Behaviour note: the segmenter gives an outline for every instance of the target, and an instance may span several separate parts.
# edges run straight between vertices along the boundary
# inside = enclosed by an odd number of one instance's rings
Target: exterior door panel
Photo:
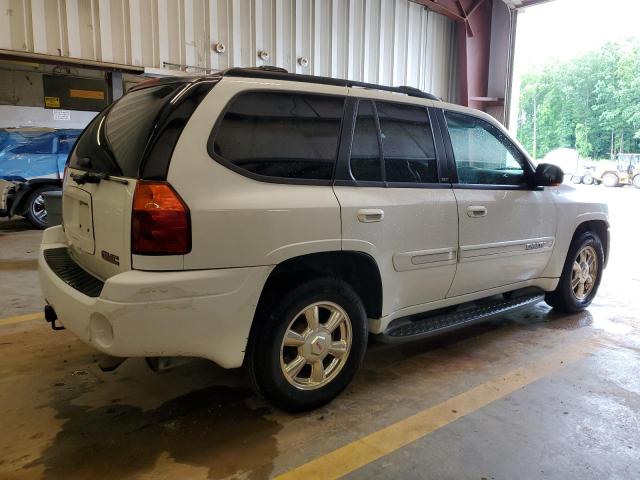
[[[457,224],[457,208],[455,196],[449,188],[384,188],[340,187],[336,186],[334,190],[341,206],[343,249],[365,251],[377,261],[381,273],[383,288],[383,315],[407,307],[445,298],[450,287],[456,270]],[[365,209],[382,209],[385,218],[376,222],[362,222],[358,217],[358,211]]]
[[[459,264],[455,279],[448,296],[456,296],[528,280],[539,276],[546,266],[552,253],[556,228],[555,208],[548,191],[514,190],[489,190],[453,189],[458,205],[459,227]],[[469,215],[469,207],[483,206],[486,210],[486,215],[478,217]]]

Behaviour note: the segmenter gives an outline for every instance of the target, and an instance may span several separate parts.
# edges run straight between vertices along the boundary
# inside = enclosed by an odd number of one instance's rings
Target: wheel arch
[[[32,192],[44,186],[49,186],[62,188],[62,181],[58,179],[32,179],[22,184],[18,190],[10,208],[9,216],[18,215],[22,215],[26,212],[27,206],[26,202]]]
[[[591,220],[585,220],[577,225],[571,240],[571,243],[577,237],[586,231],[591,231],[597,234],[601,241],[603,246],[604,260],[605,258],[604,267],[608,264],[610,239],[609,236],[609,225],[606,220],[598,219]]]
[[[332,276],[345,281],[352,286],[363,302],[368,318],[380,318],[382,311],[382,282],[380,272],[376,261],[367,253],[356,251],[330,251],[297,256],[286,260],[280,263],[273,269],[266,282],[261,294],[257,310],[264,306],[268,302],[275,292],[307,280],[321,276]]]

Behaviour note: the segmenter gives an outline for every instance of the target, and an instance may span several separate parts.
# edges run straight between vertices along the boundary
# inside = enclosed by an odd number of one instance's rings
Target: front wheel
[[[40,188],[39,188],[30,193],[27,199],[27,207],[25,216],[33,226],[39,229],[45,229],[48,225],[48,220],[44,197],[44,193],[52,191],[60,191],[61,188],[53,186],[45,186]]]
[[[619,177],[614,173],[608,172],[610,173],[605,173],[602,177],[602,183],[607,187],[617,187],[619,184]]]
[[[365,310],[359,297],[347,283],[339,279],[323,278],[303,283],[257,315],[256,320],[259,324],[249,350],[248,367],[251,379],[257,391],[276,406],[291,412],[308,410],[321,406],[336,397],[351,381],[361,364],[366,348],[368,331]]]
[[[640,189],[640,174],[637,174],[633,177],[632,182],[633,186]]]
[[[574,184],[581,184],[582,182],[582,177],[578,176],[579,175],[575,175],[571,177],[571,182]]]
[[[591,185],[594,183],[594,179],[592,175],[588,174],[587,174],[582,177],[582,183],[586,185]]]
[[[604,263],[604,252],[601,240],[594,232],[586,231],[578,236],[572,241],[558,286],[554,291],[546,294],[545,301],[551,306],[560,311],[571,313],[582,311],[589,306],[596,294],[601,280]]]

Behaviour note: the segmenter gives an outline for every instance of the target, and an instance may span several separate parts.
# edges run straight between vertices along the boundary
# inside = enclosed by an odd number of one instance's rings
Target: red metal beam
[[[433,11],[448,17],[455,21],[465,21],[465,17],[461,15],[459,9],[455,0],[412,0],[416,3],[420,4]]]
[[[446,16],[456,22],[456,41],[459,103],[484,110],[488,104],[482,99],[487,98],[489,71],[491,36],[492,8],[493,2],[482,0],[411,0],[435,12]]]

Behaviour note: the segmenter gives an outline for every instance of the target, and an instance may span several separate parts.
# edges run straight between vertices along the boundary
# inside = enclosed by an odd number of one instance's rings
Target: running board
[[[425,338],[479,322],[538,303],[545,298],[544,292],[537,291],[533,294],[530,290],[525,294],[511,297],[485,300],[478,302],[467,308],[419,317],[415,316],[398,319],[392,322],[384,333],[379,337],[383,342],[396,343],[410,341]]]

